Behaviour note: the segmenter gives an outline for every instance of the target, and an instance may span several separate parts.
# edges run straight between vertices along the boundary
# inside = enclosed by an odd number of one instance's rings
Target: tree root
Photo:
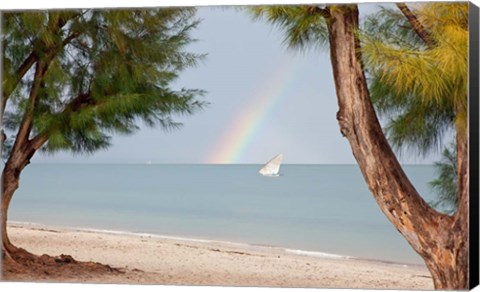
[[[45,254],[41,256],[35,255],[21,248],[16,248],[12,251],[7,252],[2,248],[2,280],[13,281],[31,280],[36,281],[69,281],[69,279],[83,279],[87,280],[99,275],[116,275],[125,273],[121,270],[104,264],[93,262],[83,262],[75,260],[72,256],[63,254],[57,257],[53,257]]]

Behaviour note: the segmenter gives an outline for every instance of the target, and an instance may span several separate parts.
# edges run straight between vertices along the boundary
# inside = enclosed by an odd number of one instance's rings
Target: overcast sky
[[[190,50],[197,53],[207,53],[207,58],[197,67],[185,71],[174,86],[203,89],[207,92],[202,99],[210,103],[208,107],[193,116],[176,118],[185,124],[181,129],[170,132],[142,127],[141,131],[129,136],[113,136],[112,148],[87,156],[76,156],[66,152],[53,155],[36,155],[32,162],[122,163],[263,163],[278,153],[284,153],[286,163],[355,164],[348,142],[340,134],[336,116],[338,109],[328,50],[313,50],[300,53],[286,49],[282,42],[282,33],[262,21],[253,21],[245,12],[234,9],[203,7],[198,9],[198,17],[203,20],[193,34],[198,41],[190,46]],[[431,163],[437,156],[421,159],[415,156],[405,157],[400,158],[405,163]],[[359,5],[361,13],[373,11],[374,5]]]

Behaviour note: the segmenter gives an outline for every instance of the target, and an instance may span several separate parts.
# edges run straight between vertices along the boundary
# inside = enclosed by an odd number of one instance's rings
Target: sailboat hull
[[[268,177],[279,177],[283,175],[279,174],[262,174],[263,176]]]

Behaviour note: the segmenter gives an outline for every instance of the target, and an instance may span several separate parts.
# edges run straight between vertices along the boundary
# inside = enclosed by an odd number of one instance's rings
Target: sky
[[[196,67],[184,71],[174,87],[197,88],[207,91],[200,99],[210,103],[204,110],[191,116],[176,117],[184,126],[178,130],[166,132],[161,129],[142,126],[140,131],[128,136],[113,135],[111,147],[104,151],[99,151],[91,155],[75,155],[69,152],[60,152],[53,155],[39,153],[31,161],[35,163],[263,163],[279,153],[284,153],[284,163],[317,164],[355,164],[348,141],[341,136],[336,118],[338,109],[328,49],[319,49],[300,52],[287,49],[283,42],[282,33],[263,21],[253,21],[248,14],[237,9],[216,7],[199,7],[197,15],[202,21],[192,35],[198,41],[188,47],[191,52],[207,54],[207,58]],[[414,156],[401,155],[400,160],[404,163],[430,163],[438,159],[439,155],[432,155],[424,159]],[[376,5],[360,4],[361,15],[375,10]]]

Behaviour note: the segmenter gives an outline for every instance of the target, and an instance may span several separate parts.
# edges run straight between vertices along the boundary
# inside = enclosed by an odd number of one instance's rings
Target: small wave
[[[17,221],[9,221],[9,224],[13,226],[24,226],[34,228],[44,228],[55,229],[65,231],[77,231],[91,233],[95,233],[117,235],[121,235],[137,237],[146,237],[162,239],[183,241],[203,243],[222,243],[234,245],[242,245],[249,246],[249,244],[245,244],[233,242],[214,240],[203,239],[186,237],[165,235],[156,234],[152,233],[136,232],[119,230],[103,229],[80,227],[65,226],[55,225],[49,225],[38,223],[27,222]]]
[[[355,257],[346,256],[335,254],[326,253],[322,252],[310,251],[301,250],[291,249],[285,249],[285,251],[287,254],[291,254],[307,256],[325,258],[345,259],[352,259]]]
[[[286,248],[277,246],[257,244],[237,242],[221,240],[214,240],[177,236],[156,234],[117,230],[102,229],[79,227],[70,227],[29,222],[13,221],[9,221],[9,224],[15,226],[24,226],[37,229],[50,229],[64,231],[75,231],[91,233],[131,236],[134,237],[145,237],[169,240],[177,241],[202,243],[207,244],[217,244],[225,246],[250,249],[271,251],[276,250],[276,252],[294,255],[305,256],[329,259],[359,260],[361,261],[376,262],[385,264],[394,265],[406,268],[415,267],[423,267],[419,264],[409,264],[376,259],[372,259],[320,252]]]
[[[100,233],[116,235],[121,235],[137,237],[145,237],[162,239],[183,241],[203,243],[211,243],[216,241],[210,240],[194,238],[183,237],[166,235],[162,235],[150,233],[135,232],[127,231],[112,230],[104,229],[82,228],[68,228],[71,230],[76,230],[86,232]]]

